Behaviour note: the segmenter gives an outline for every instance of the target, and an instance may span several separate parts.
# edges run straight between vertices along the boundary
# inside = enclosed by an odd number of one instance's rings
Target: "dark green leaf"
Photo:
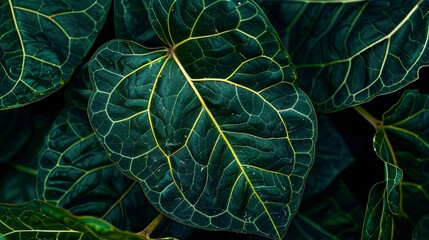
[[[104,22],[110,4],[110,0],[62,1],[38,1],[34,0],[26,1],[9,0],[0,2],[0,109],[18,107],[41,99],[59,88],[70,79],[75,68],[84,60]]]
[[[309,94],[316,108],[321,111],[333,111],[360,104],[368,101],[379,95],[390,93],[397,90],[418,78],[418,69],[429,63],[429,51],[427,47],[429,39],[429,1],[425,0],[395,1],[351,1],[347,4],[343,1],[289,1],[276,1],[267,7],[272,17],[271,21],[276,23],[285,46],[290,52],[298,73],[300,84]]]
[[[388,201],[386,197],[386,191],[385,187],[386,183],[382,182],[374,185],[370,192],[362,231],[362,239],[366,240],[393,239],[394,235],[394,219],[392,215],[388,205]]]
[[[341,181],[336,181],[329,188],[325,190],[320,198],[311,199],[303,202],[286,235],[286,239],[292,239],[297,240],[302,239],[308,240],[339,239],[344,240],[359,239],[363,214],[363,209],[346,187]]]
[[[91,91],[87,66],[83,66],[75,77],[66,93],[67,105],[56,119],[50,131],[40,155],[38,181],[38,192],[39,198],[67,209],[77,215],[88,215],[100,217],[121,229],[140,231],[144,229],[159,213],[147,200],[139,183],[135,180],[130,179],[121,173],[109,158],[107,154],[95,136],[87,117],[87,104]],[[167,220],[166,227],[161,233],[169,231],[174,233],[185,235],[190,229],[181,229],[178,223],[169,224]]]
[[[323,114],[317,114],[319,134],[316,144],[316,151],[314,163],[306,182],[304,194],[304,200],[322,191],[348,166],[353,161],[353,157],[342,137],[329,118]]]
[[[114,10],[115,14],[114,19],[116,38],[123,39],[132,40],[138,42],[147,46],[162,46],[163,44],[158,37],[152,27],[149,21],[148,14],[148,7],[149,1],[135,0],[114,0]]]
[[[6,238],[10,240],[21,239],[83,239],[87,240],[98,239],[117,239],[142,240],[147,239],[142,236],[127,232],[122,232],[106,222],[96,218],[90,217],[77,217],[71,214],[67,211],[58,207],[39,201],[32,201],[22,205],[0,204],[0,232]]]
[[[407,215],[410,218],[414,221],[416,221],[421,218],[424,214],[429,213],[429,175],[428,177],[429,169],[429,157],[423,158],[417,157],[410,153],[405,152],[401,152],[397,154],[397,156],[400,165],[404,173],[404,178],[401,184],[403,191],[403,210]]]
[[[429,116],[427,109],[429,109],[429,95],[420,94],[416,91],[405,91],[399,102],[383,115],[383,119],[374,139],[374,148],[379,157],[385,161],[388,200],[391,211],[395,214],[400,214],[400,208],[401,190],[399,187],[403,174],[400,168],[400,161],[398,154],[415,156],[410,159],[405,159],[405,161],[415,161],[419,158],[425,158],[429,157],[429,125],[426,120]]]
[[[90,63],[90,71],[95,90],[90,100],[89,116],[97,135],[115,163],[130,177],[140,181],[149,199],[162,213],[185,224],[207,229],[229,230],[257,234],[279,239],[283,236],[300,203],[306,176],[314,158],[314,142],[317,135],[314,111],[307,96],[294,85],[296,76],[287,53],[283,48],[275,31],[260,8],[252,1],[151,1],[149,18],[159,38],[169,46],[164,48],[148,49],[134,42],[119,40],[110,42],[99,49]]]
[[[413,231],[413,240],[424,240],[429,238],[429,227],[428,229],[429,223],[429,214],[427,214],[420,219],[417,224]]]
[[[376,153],[384,162],[385,175],[386,183],[386,191],[388,204],[390,211],[394,214],[399,215],[401,211],[400,206],[401,191],[399,186],[402,180],[403,174],[402,170],[398,166],[396,155],[395,151],[390,140],[391,139],[386,133],[384,128],[380,128],[376,133],[373,141],[374,149]]]
[[[23,138],[27,138],[14,155],[9,158],[7,162],[0,164],[0,202],[5,202],[18,204],[29,201],[36,198],[36,185],[38,157],[39,152],[43,144],[43,140],[45,137],[53,120],[53,118],[46,115],[42,115],[38,113],[31,108],[25,107],[25,108],[9,110],[3,113],[7,113],[10,111],[17,111],[16,118],[23,121],[17,121],[17,124],[22,123],[26,123],[21,127],[26,131],[23,134]],[[14,139],[19,144],[19,135],[13,135],[13,136],[1,143],[7,145],[14,142]],[[21,133],[20,127],[16,126],[15,131],[17,133]],[[16,151],[12,146],[10,151]],[[7,150],[6,148],[4,154],[7,155]],[[8,116],[6,114],[2,116]]]

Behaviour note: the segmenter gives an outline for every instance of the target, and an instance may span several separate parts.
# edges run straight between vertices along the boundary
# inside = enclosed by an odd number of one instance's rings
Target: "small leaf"
[[[408,152],[417,157],[429,157],[429,130],[427,122],[421,119],[428,119],[429,99],[429,95],[420,94],[416,91],[405,91],[398,103],[393,106],[390,110],[383,114],[383,119],[381,125],[374,138],[374,148],[378,156],[385,161],[387,192],[387,198],[390,210],[395,214],[400,214],[400,207],[401,191],[399,187],[403,174],[399,164],[398,154]]]
[[[90,121],[98,137],[113,160],[127,176],[140,181],[147,196],[157,209],[167,216],[188,225],[211,230],[226,230],[256,234],[278,239],[282,238],[300,202],[306,177],[314,158],[314,143],[317,135],[315,114],[307,96],[295,84],[296,76],[288,55],[283,48],[275,31],[262,11],[253,1],[193,1],[189,0],[165,1],[151,1],[149,17],[154,30],[167,47],[155,49],[148,49],[134,42],[121,40],[111,41],[100,48],[90,62],[90,72],[94,88],[89,107]]]
[[[271,22],[276,23],[285,46],[290,52],[295,64],[300,81],[300,85],[310,96],[317,110],[329,112],[339,110],[366,102],[379,95],[391,93],[403,87],[418,78],[418,70],[429,63],[429,51],[427,47],[429,43],[429,2],[425,0],[411,0],[406,2],[396,1],[287,1],[268,1],[267,9],[272,17]]]
[[[105,221],[92,217],[77,217],[71,214],[66,210],[54,206],[41,201],[32,201],[22,205],[0,204],[0,232],[5,238],[12,239],[83,239],[87,240],[96,239],[115,239],[144,240],[144,237],[128,232],[123,232],[117,229]]]
[[[370,192],[362,231],[362,239],[364,240],[393,239],[394,227],[394,219],[388,206],[388,202],[386,196],[385,183],[381,182],[373,186]]]
[[[104,22],[110,4],[109,0],[65,1],[24,1],[10,0],[0,2],[0,87],[0,109],[19,107],[41,99],[59,88],[70,79],[74,70],[84,60]]]

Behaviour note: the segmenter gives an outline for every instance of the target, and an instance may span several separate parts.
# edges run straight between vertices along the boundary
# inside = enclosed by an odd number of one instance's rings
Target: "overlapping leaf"
[[[22,1],[10,0],[0,2],[0,109],[17,107],[41,99],[59,88],[70,79],[74,70],[86,56],[103,24],[110,4],[110,0],[61,1]]]
[[[125,174],[141,182],[150,201],[163,213],[186,224],[207,229],[220,229],[251,233],[279,239],[284,235],[289,224],[299,205],[306,177],[314,158],[314,142],[317,135],[314,112],[309,100],[301,90],[294,85],[296,76],[287,53],[283,48],[276,33],[259,7],[252,1],[151,1],[149,18],[158,36],[168,47],[151,50],[131,41],[112,41],[101,47],[90,62],[90,71],[95,90],[90,100],[89,116],[97,135],[113,159]]]
[[[367,240],[389,239],[393,239],[394,235],[394,230],[395,222],[394,215],[391,214],[391,210],[389,209],[386,191],[384,181],[373,186],[370,192],[368,200],[362,232],[362,239]]]
[[[363,214],[363,209],[362,207],[353,196],[344,183],[340,181],[335,181],[329,188],[325,190],[320,198],[311,199],[302,203],[297,215],[291,225],[291,227],[286,235],[286,239],[292,239],[297,240],[301,239],[305,240],[312,239],[316,240],[329,239],[344,239],[359,239]]]
[[[400,204],[401,194],[399,186],[403,174],[399,165],[398,154],[410,152],[416,158],[408,160],[413,162],[417,158],[429,157],[429,133],[427,121],[423,120],[428,118],[429,100],[429,96],[420,94],[416,91],[406,91],[399,102],[383,115],[383,119],[379,128],[374,138],[374,148],[378,156],[386,162],[385,166],[387,183],[387,199],[392,213],[396,214],[400,214]]]
[[[0,112],[3,118],[8,121],[15,120],[17,125],[10,124],[12,129],[17,135],[10,134],[7,138],[0,142],[5,146],[10,146],[10,151],[14,154],[8,154],[8,149],[4,148],[0,153],[8,157],[6,162],[0,164],[0,202],[14,203],[16,204],[26,202],[36,198],[36,185],[38,158],[37,156],[43,144],[43,140],[50,128],[53,118],[46,115],[42,115],[33,109],[28,107],[16,109]],[[23,142],[19,141],[21,136],[24,140]],[[6,137],[9,130],[5,129]],[[13,142],[20,146],[13,146]],[[17,124],[25,124],[20,126]]]
[[[39,201],[32,201],[22,205],[0,204],[0,232],[6,239],[83,239],[88,240],[97,239],[114,239],[145,240],[146,238],[132,233],[120,231],[106,222],[92,217],[77,217],[71,214],[67,211],[58,207]]]
[[[402,180],[403,174],[402,170],[398,166],[395,151],[392,146],[391,139],[386,133],[384,128],[382,128],[377,131],[373,141],[374,149],[378,156],[384,161],[384,165],[386,182],[386,200],[390,209],[393,214],[400,215],[400,202],[401,194],[399,186]]]
[[[403,216],[406,221],[412,222],[418,219],[429,210],[426,206],[429,199],[427,181],[425,177],[426,161],[429,157],[429,127],[427,122],[429,105],[429,96],[415,91],[405,91],[399,102],[393,106],[390,110],[383,114],[383,120],[377,125],[378,129],[374,138],[374,148],[378,156],[385,162],[386,176],[386,188],[383,193],[383,202],[388,208],[388,216],[399,215]]]
[[[65,208],[77,215],[88,215],[100,217],[121,229],[140,231],[144,229],[159,213],[147,200],[139,183],[124,176],[111,161],[102,146],[98,141],[89,123],[87,115],[87,104],[91,91],[87,65],[78,72],[66,94],[67,105],[55,120],[40,155],[38,181],[38,192],[39,198]],[[185,236],[190,229],[181,228],[178,223],[166,223],[166,228],[161,231]]]
[[[324,111],[333,111],[360,104],[368,101],[379,95],[393,92],[418,78],[418,72],[419,68],[429,63],[429,51],[427,46],[429,39],[429,0],[396,1],[323,1],[269,1],[267,8],[273,18],[272,22],[276,23],[283,41],[294,61],[300,80],[300,85],[309,94],[317,110]]]
[[[135,0],[114,0],[114,8],[115,16],[114,14],[115,33],[117,38],[122,39],[132,40],[138,42],[147,46],[163,46],[163,44],[160,40],[155,32],[152,28],[148,16],[148,9],[149,1]]]

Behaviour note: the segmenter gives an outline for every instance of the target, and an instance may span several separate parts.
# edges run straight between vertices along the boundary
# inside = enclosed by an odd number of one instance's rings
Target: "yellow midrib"
[[[277,236],[281,239],[281,236],[265,204],[260,197],[256,191],[249,177],[245,171],[240,161],[227,137],[225,135],[211,112],[205,103],[204,99],[202,97],[192,81],[192,78],[189,76],[177,57],[174,51],[172,51],[172,56],[178,66],[185,77],[188,83],[191,87],[201,103],[203,108],[207,113],[210,118],[221,136],[225,142],[232,154],[243,175],[257,198],[263,207],[268,217],[276,232]]]

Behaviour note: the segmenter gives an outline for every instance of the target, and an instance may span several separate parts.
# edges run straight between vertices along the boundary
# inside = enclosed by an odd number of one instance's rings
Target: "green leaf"
[[[400,205],[401,191],[399,187],[402,180],[403,174],[402,170],[398,166],[395,151],[390,140],[391,139],[385,132],[384,128],[380,128],[376,133],[374,137],[373,143],[374,149],[377,155],[384,161],[384,165],[386,182],[386,191],[388,204],[389,208],[392,213],[397,215],[401,214]]]
[[[13,135],[1,143],[7,146],[11,143],[15,142],[20,145],[19,149],[12,147],[9,149],[15,153],[9,158],[7,162],[0,163],[0,202],[5,202],[18,204],[29,201],[36,198],[36,185],[38,158],[37,156],[43,144],[43,140],[49,130],[53,117],[41,114],[34,109],[28,107],[0,112],[1,113],[12,113],[8,119],[17,120],[17,124],[22,124],[21,129],[16,125],[14,129],[16,133],[22,133],[22,136],[26,140],[21,144],[19,138],[21,135]],[[7,155],[8,150],[6,148],[1,154]],[[20,132],[22,128],[26,133]],[[5,117],[9,115],[8,114],[1,115]]]
[[[292,239],[296,240],[303,239],[307,240],[312,239],[316,240],[329,239],[357,239],[360,234],[363,214],[363,208],[353,196],[344,183],[340,181],[336,181],[323,192],[320,197],[303,201],[297,214],[286,235],[286,239]]]
[[[424,214],[429,213],[429,175],[428,177],[429,169],[429,157],[421,158],[414,155],[410,153],[405,152],[401,152],[397,154],[397,156],[400,165],[404,173],[404,178],[401,184],[403,189],[403,211],[412,219],[416,221],[424,215]]]
[[[304,194],[304,199],[307,199],[312,196],[321,192],[334,181],[335,178],[347,167],[352,163],[353,157],[348,147],[340,134],[327,115],[323,114],[317,114],[319,134],[316,144],[316,151],[314,163],[306,182]]]
[[[147,238],[128,232],[123,232],[104,221],[93,217],[77,217],[71,214],[66,210],[54,206],[41,201],[32,201],[22,205],[0,204],[0,232],[6,239],[83,239],[87,240],[98,239],[112,239],[143,240]]]
[[[397,90],[417,79],[419,69],[429,63],[429,51],[427,47],[429,39],[429,0],[411,0],[406,2],[400,1],[336,1],[275,1],[267,1],[272,23],[276,24],[286,48],[290,53],[295,64],[300,81],[300,86],[309,94],[316,109],[320,111],[334,111],[342,109],[369,101],[378,95],[387,94]]]
[[[151,1],[149,19],[159,37],[168,47],[149,49],[134,42],[119,40],[109,42],[98,50],[90,63],[90,72],[94,87],[89,106],[90,121],[98,137],[113,160],[126,175],[140,181],[149,200],[164,214],[185,224],[211,230],[228,230],[262,235],[278,239],[282,238],[300,202],[306,177],[314,158],[314,142],[317,136],[315,115],[310,102],[302,90],[294,85],[296,76],[287,53],[283,48],[275,31],[260,8],[252,1]]]
[[[109,158],[102,146],[98,141],[92,129],[87,116],[87,105],[91,90],[87,65],[84,65],[77,73],[66,93],[66,106],[59,114],[51,128],[39,157],[38,192],[39,198],[66,209],[77,215],[89,215],[99,217],[121,229],[140,231],[144,229],[159,213],[147,200],[139,183],[135,180],[130,179],[121,173]],[[181,224],[165,222],[166,228],[161,230],[162,234],[176,233],[184,236],[190,229],[181,229]]]
[[[392,146],[394,147],[395,151],[404,152],[409,152],[413,154],[417,157],[429,157],[429,123],[425,120],[429,118],[429,94],[421,94],[416,90],[406,90],[403,94],[400,100],[389,110],[385,113],[383,115],[382,127],[388,136],[390,136]]]
[[[401,190],[399,187],[403,174],[400,165],[398,154],[411,154],[415,157],[405,161],[415,161],[416,158],[425,158],[429,157],[429,127],[426,121],[421,121],[429,117],[427,109],[429,109],[429,95],[421,94],[416,91],[405,91],[398,103],[393,106],[390,110],[383,114],[383,119],[379,128],[374,138],[374,148],[378,156],[386,162],[385,164],[387,183],[387,189],[389,206],[393,214],[400,214],[400,208]]]
[[[387,196],[384,182],[380,182],[373,186],[370,192],[364,219],[362,233],[362,240],[383,239],[394,239],[394,228],[395,224],[394,218],[388,206],[388,201],[386,197]]]
[[[147,46],[162,46],[163,44],[160,40],[155,32],[151,26],[148,16],[148,7],[149,1],[135,0],[114,0],[114,21],[116,37],[120,39],[124,39],[131,40],[138,42]]]
[[[158,214],[146,200],[139,184],[123,175],[110,160],[103,148],[98,141],[89,123],[87,116],[87,102],[91,93],[89,78],[87,72],[88,68],[84,67],[80,70],[66,94],[68,102],[66,107],[57,117],[51,129],[41,152],[39,161],[38,192],[39,198],[50,202],[58,206],[63,207],[78,215],[90,215],[102,218],[122,229],[144,228]],[[136,201],[136,199],[143,199],[143,201]]]
[[[59,88],[70,79],[75,68],[83,62],[106,18],[110,2],[109,0],[67,1],[24,1],[10,0],[0,2],[0,109],[12,108],[21,106],[41,99]]]
[[[413,234],[412,239],[415,240],[421,240],[428,239],[429,237],[429,227],[428,229],[429,223],[429,214],[427,214],[420,219],[416,225],[413,231]]]

